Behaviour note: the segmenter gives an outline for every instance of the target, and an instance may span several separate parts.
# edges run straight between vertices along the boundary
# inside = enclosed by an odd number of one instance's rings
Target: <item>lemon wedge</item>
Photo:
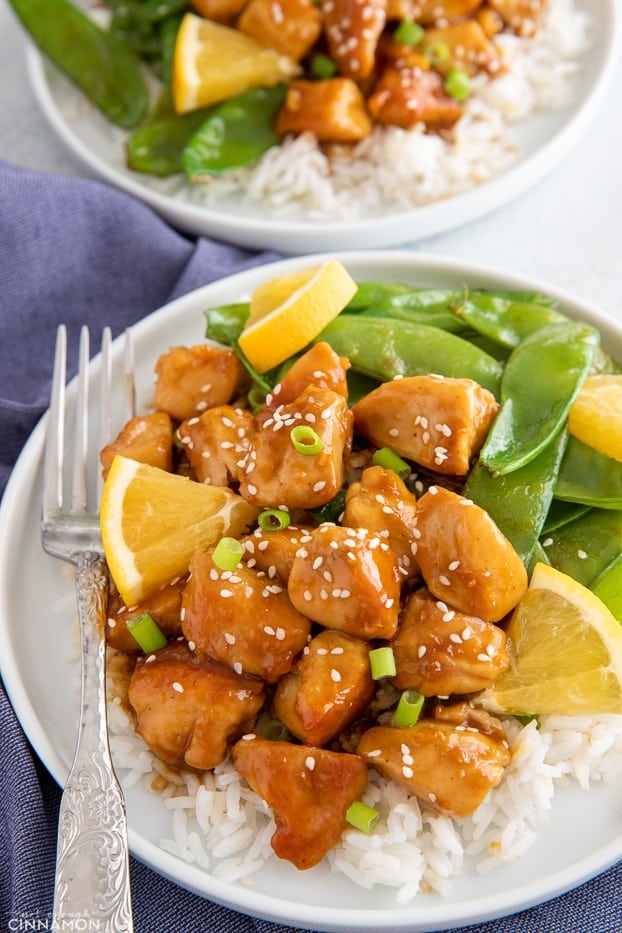
[[[239,339],[239,345],[251,364],[260,373],[269,370],[304,348],[342,311],[357,291],[357,284],[339,260],[330,260],[325,263],[269,280],[256,288],[251,297],[249,317]]]
[[[622,462],[622,374],[599,374],[587,378],[570,409],[568,417],[569,432],[585,444],[614,459]]]
[[[537,563],[528,590],[514,612],[507,628],[510,667],[479,695],[476,702],[492,713],[539,715],[552,714],[565,715],[622,713],[622,627],[596,595],[569,576],[545,564]]]
[[[117,455],[113,461],[103,489],[100,516],[100,522],[103,546],[110,573],[126,605],[131,606],[162,588],[174,579],[187,573],[191,557],[196,550],[211,546],[224,535],[237,536],[255,519],[258,510],[227,488],[205,485],[134,460]]]
[[[172,71],[172,90],[174,109],[180,114],[221,102],[254,87],[270,87],[299,73],[301,69],[296,62],[237,30],[187,12],[183,17],[175,42]]]

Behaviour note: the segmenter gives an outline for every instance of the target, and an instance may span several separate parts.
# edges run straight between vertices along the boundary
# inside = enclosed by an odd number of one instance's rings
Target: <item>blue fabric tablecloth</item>
[[[224,276],[277,258],[274,254],[249,252],[204,238],[192,239],[180,235],[141,203],[105,185],[86,180],[47,176],[0,163],[0,493],[28,435],[47,406],[52,364],[52,350],[57,323],[90,323],[98,340],[102,324],[110,325],[115,335],[171,299]],[[0,932],[51,929],[57,815],[60,791],[26,740],[4,691],[0,686]],[[131,868],[136,933],[294,933],[292,928],[238,914],[183,890],[133,859]],[[468,933],[620,933],[622,929],[622,864],[551,902],[506,918],[463,928]]]

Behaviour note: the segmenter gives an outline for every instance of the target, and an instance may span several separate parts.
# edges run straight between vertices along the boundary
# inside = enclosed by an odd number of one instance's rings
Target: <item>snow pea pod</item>
[[[462,320],[466,322],[476,331],[505,347],[512,348],[516,347],[528,336],[543,326],[568,321],[567,317],[551,307],[541,304],[503,298],[492,293],[472,292],[456,310],[455,314]]]
[[[592,591],[604,602],[617,620],[622,622],[622,553],[616,556],[599,575],[591,586]]]
[[[127,45],[112,34],[101,29],[86,15],[66,0],[9,0],[13,9],[37,45],[87,96],[113,123],[128,130],[138,125],[146,115],[149,103],[147,87],[135,58]]]
[[[555,488],[556,499],[609,509],[622,509],[622,463],[597,451],[575,438],[570,437]]]
[[[227,305],[209,308],[204,313],[206,320],[206,327],[205,336],[231,346],[237,341],[250,312],[250,303],[235,303]]]
[[[493,477],[481,463],[477,463],[470,472],[463,493],[487,511],[503,533],[510,541],[527,568],[530,562],[549,510],[567,439],[567,432],[564,430],[529,463],[507,475]]]
[[[283,83],[269,88],[252,88],[214,107],[207,118],[191,137],[184,149],[182,162],[185,173],[192,180],[199,180],[252,162],[267,150],[279,142],[280,138],[273,128],[275,115],[284,102],[287,88]]]
[[[430,326],[386,319],[351,315],[342,313],[330,323],[316,339],[328,342],[338,354],[348,357],[353,368],[364,374],[380,381],[388,381],[397,377],[436,373],[444,376],[472,378],[498,397],[501,375],[503,367],[498,361],[458,336]]]
[[[551,535],[544,536],[541,540],[552,566],[569,575],[587,587],[591,587],[594,582],[614,558],[622,552],[622,512],[617,510],[608,510],[597,508],[591,508],[582,516],[566,524]]]
[[[126,146],[126,159],[129,169],[143,173],[164,177],[183,172],[182,157],[186,145],[193,134],[206,121],[209,111],[204,109],[184,114],[168,113],[137,129],[128,138]]]
[[[572,322],[544,326],[525,339],[511,354],[507,361],[501,383],[501,407],[480,454],[481,461],[493,475],[508,473],[523,466],[535,457],[558,432],[565,421],[570,407],[590,369],[600,334],[592,327]]]
[[[548,535],[585,514],[591,508],[583,504],[567,502],[559,500],[554,497],[551,503],[542,531],[543,536]]]
[[[359,282],[358,290],[344,310],[348,314],[376,307],[419,308],[442,304],[447,305],[452,302],[462,300],[464,292],[453,289],[429,288],[415,287],[401,282]]]
[[[415,324],[423,324],[439,328],[457,334],[464,334],[468,328],[452,311],[447,309],[446,303],[425,305],[421,307],[406,307],[391,305],[374,305],[359,312],[361,317],[377,317],[408,321]]]

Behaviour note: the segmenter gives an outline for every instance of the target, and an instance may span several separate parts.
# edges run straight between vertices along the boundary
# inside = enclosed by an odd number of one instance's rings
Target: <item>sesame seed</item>
[[[156,660],[156,656],[155,654],[151,654],[145,659],[145,663],[150,663]]]
[[[229,645],[233,645],[236,643],[236,639],[234,635],[232,633],[226,632],[224,634],[224,638],[227,644]]]
[[[424,645],[420,645],[417,652],[418,658],[423,658],[427,652],[427,647]]]
[[[439,575],[439,581],[442,585],[446,586],[450,586],[451,585],[451,581],[449,579],[446,575]]]
[[[459,560],[453,560],[448,566],[448,570],[452,571],[456,570],[460,567],[461,561]]]
[[[579,559],[583,560],[587,559],[588,555],[587,554],[583,549],[579,549],[577,552],[577,557],[578,555]]]
[[[180,694],[184,692],[184,688],[183,687],[179,682],[176,681],[172,683],[172,687],[176,692]]]
[[[249,484],[247,488],[248,489],[248,493],[253,496],[257,494],[257,487],[251,484]]]
[[[449,640],[454,643],[457,644],[461,644],[462,642],[462,636],[454,632],[453,632],[449,634]]]
[[[188,648],[192,651],[194,651],[196,647],[195,641],[189,640],[187,644],[188,644]]]
[[[314,560],[312,564],[312,568],[315,570],[319,568],[322,564],[324,559],[323,556],[319,556],[314,559]]]
[[[285,629],[279,626],[276,630],[275,633],[276,640],[283,641],[285,640],[286,634]]]
[[[264,633],[272,637],[276,636],[275,635],[275,630],[272,626],[266,625],[263,628]]]
[[[414,773],[412,768],[406,765],[402,765],[402,766],[401,770],[404,777],[408,778],[412,778]]]
[[[219,595],[223,598],[230,598],[234,596],[234,595],[233,591],[229,589],[223,588],[222,590],[221,588]]]
[[[308,602],[312,600],[312,594],[310,590],[305,590],[303,593],[303,599]]]
[[[237,661],[232,664],[233,669],[237,674],[241,674],[243,670],[242,664],[238,661]]]
[[[331,679],[333,682],[337,683],[341,681],[342,680],[342,676],[339,671],[333,668],[330,673]]]
[[[342,655],[344,652],[344,648],[339,646],[335,646],[337,647],[332,648],[330,652],[331,655]]]
[[[305,764],[307,768],[310,772],[314,770],[316,765],[316,761],[314,757],[312,756],[307,756],[305,760]]]
[[[547,537],[542,543],[543,547],[550,547],[554,542],[552,537]]]

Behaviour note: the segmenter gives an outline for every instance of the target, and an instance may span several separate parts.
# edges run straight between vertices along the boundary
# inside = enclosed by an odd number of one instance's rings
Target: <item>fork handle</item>
[[[105,630],[108,590],[108,576],[104,559],[96,552],[85,552],[76,556],[77,569],[76,588],[82,649],[81,703],[80,722],[74,760],[62,795],[59,821],[54,906],[54,928],[65,929],[68,922],[96,920],[98,933],[133,933],[130,890],[126,816],[123,795],[114,771],[108,745],[106,721],[105,660]]]

